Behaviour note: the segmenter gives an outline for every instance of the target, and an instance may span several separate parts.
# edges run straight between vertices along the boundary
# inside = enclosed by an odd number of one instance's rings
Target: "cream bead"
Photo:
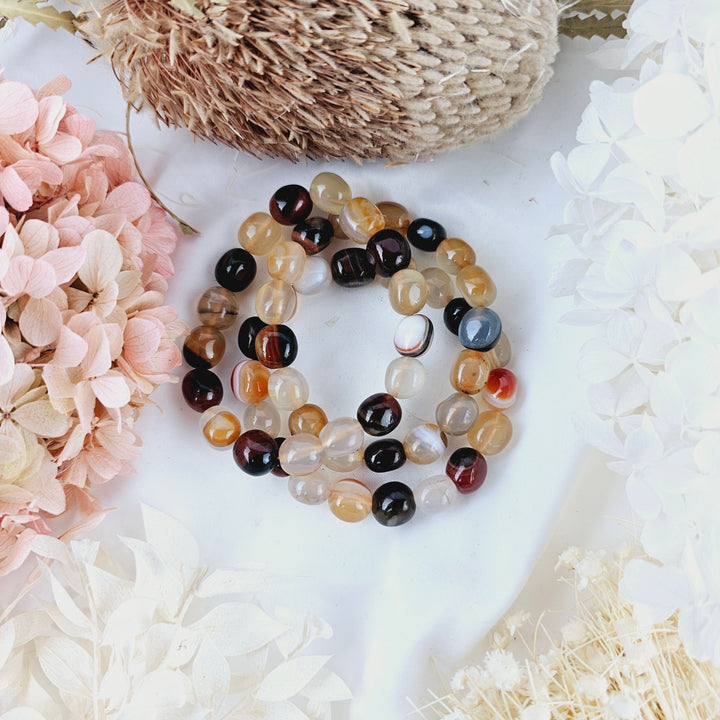
[[[305,267],[307,255],[301,246],[296,242],[285,240],[281,240],[271,249],[267,257],[267,267],[269,275],[273,278],[281,280],[289,284],[293,284],[301,277]]]
[[[327,213],[336,215],[341,212],[342,208],[352,197],[351,189],[347,182],[340,176],[334,173],[328,172],[322,172],[315,177],[312,181],[309,188],[309,193],[315,207]]]
[[[438,426],[430,423],[425,423],[412,428],[406,435],[403,441],[403,446],[407,460],[417,464],[429,464],[438,460],[443,454],[447,445],[447,439]]]
[[[494,348],[486,353],[489,359],[493,369],[507,366],[512,358],[512,351],[510,343],[504,332],[501,332],[500,338]]]
[[[343,207],[339,214],[339,224],[349,239],[360,244],[365,244],[369,238],[384,227],[384,218],[380,210],[368,199],[361,197],[355,197],[348,201]]]
[[[426,280],[427,290],[427,303],[430,307],[438,309],[443,308],[454,298],[454,289],[452,281],[449,275],[444,271],[435,267],[430,267],[420,272]]]
[[[365,437],[364,431],[357,419],[349,417],[340,417],[329,422],[320,430],[319,438],[326,452],[326,457],[339,457],[348,455],[362,449]]]
[[[456,277],[456,284],[458,289],[466,301],[473,307],[485,307],[490,305],[496,298],[496,288],[491,278],[484,269],[475,265],[468,265],[460,270]]]
[[[459,493],[455,484],[447,475],[436,475],[422,481],[416,488],[414,492],[417,507],[426,514],[431,515],[436,514],[445,510],[457,500]]]
[[[281,427],[281,419],[277,409],[268,398],[258,403],[248,405],[243,412],[242,421],[242,426],[245,431],[256,429],[264,431],[274,438],[278,435]]]
[[[351,523],[361,521],[370,514],[372,506],[372,495],[369,489],[362,483],[354,479],[348,478],[339,481],[334,484],[329,494],[328,501],[331,512],[341,520]]]
[[[298,293],[306,295],[313,295],[321,292],[331,285],[332,279],[329,263],[323,258],[316,256],[307,256],[303,271],[299,278],[294,282],[293,286]]]
[[[336,472],[340,472],[344,473],[349,472],[359,467],[364,464],[364,454],[362,450],[358,450],[344,455],[326,456],[324,462],[325,467]]]
[[[468,243],[458,238],[447,238],[439,244],[436,250],[436,261],[439,268],[451,275],[457,275],[463,268],[474,264],[476,260],[476,256],[474,251]]]
[[[457,391],[439,403],[436,408],[436,422],[441,431],[448,435],[457,436],[466,434],[474,424],[479,414],[479,409],[475,400],[466,394]]]
[[[391,305],[396,312],[405,315],[411,315],[420,311],[425,304],[427,297],[427,284],[423,275],[417,270],[407,268],[394,273],[391,277],[388,284],[388,295]]]
[[[306,379],[302,373],[291,367],[283,367],[275,370],[271,373],[267,383],[268,393],[271,400],[279,410],[288,410],[293,411],[306,403],[309,396],[309,387]]]
[[[295,291],[292,286],[280,279],[274,279],[260,286],[257,292],[255,300],[256,315],[264,322],[269,325],[282,324],[292,318],[296,309],[297,300]]]
[[[286,438],[280,446],[278,455],[280,464],[283,470],[290,475],[301,476],[308,475],[319,469],[322,465],[324,457],[324,450],[319,438],[308,433],[300,433]]]
[[[257,212],[248,217],[241,225],[238,231],[238,241],[243,248],[254,255],[266,255],[271,249],[282,237],[282,226],[278,223],[267,213]]]
[[[468,443],[476,450],[484,455],[493,455],[498,453],[506,447],[512,438],[512,424],[508,417],[502,411],[492,410],[481,413],[472,427],[468,432]]]
[[[331,479],[320,470],[308,475],[300,476],[290,476],[288,479],[288,489],[290,493],[295,499],[304,504],[311,505],[316,505],[324,503],[328,498],[331,487]]]
[[[394,397],[402,399],[412,397],[418,394],[424,386],[426,374],[424,366],[416,357],[403,356],[394,359],[387,366],[385,377],[385,385],[387,392]]]

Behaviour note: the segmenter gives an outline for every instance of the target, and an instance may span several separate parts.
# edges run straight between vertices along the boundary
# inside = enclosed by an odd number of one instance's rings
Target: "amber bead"
[[[470,447],[460,447],[452,453],[446,464],[446,473],[456,486],[460,493],[465,494],[475,491],[483,484],[487,474],[487,463],[482,454]]]
[[[417,395],[422,389],[425,383],[426,371],[421,361],[414,357],[402,356],[393,360],[388,364],[385,375],[385,385],[386,391],[396,398],[404,399]]]
[[[257,403],[246,405],[242,415],[242,426],[246,431],[252,429],[262,430],[272,437],[277,436],[281,428],[281,417],[275,405],[268,399],[264,399]]]
[[[273,278],[292,284],[300,278],[304,270],[306,261],[306,255],[302,247],[295,243],[287,240],[280,240],[272,249],[267,257],[267,264],[268,274]]]
[[[461,321],[458,331],[458,337],[464,347],[483,352],[491,350],[498,342],[502,329],[500,317],[492,309],[485,307],[474,307],[465,314]]]
[[[439,268],[451,275],[457,275],[460,270],[475,263],[476,257],[475,253],[471,246],[466,242],[458,238],[447,238],[440,243],[436,250],[436,261]]]
[[[279,462],[284,471],[291,475],[299,476],[311,474],[321,467],[324,459],[324,449],[318,437],[309,433],[299,433],[293,435],[285,440],[279,450]]]
[[[334,234],[333,227],[329,220],[323,218],[315,217],[304,221],[293,228],[292,235],[292,240],[300,246],[307,255],[313,255],[320,252],[329,246]]]
[[[501,332],[498,342],[492,350],[487,353],[493,367],[494,368],[504,367],[509,364],[512,357],[512,351],[510,343],[504,332]]]
[[[254,255],[264,255],[268,253],[277,241],[281,240],[282,228],[269,214],[261,212],[256,212],[247,218],[241,225],[238,231],[238,243],[246,250]]]
[[[226,345],[224,335],[215,327],[202,325],[193,329],[185,340],[183,347],[183,357],[187,364],[194,368],[205,369],[213,367],[219,363],[224,354]]]
[[[450,372],[450,381],[453,388],[458,391],[471,395],[479,393],[485,385],[491,367],[488,359],[485,354],[474,350],[465,349],[459,353]]]
[[[312,181],[309,187],[310,196],[315,206],[319,209],[330,214],[338,215],[342,208],[352,197],[351,189],[347,182],[340,176],[334,173],[328,172],[321,172]]]
[[[251,359],[258,360],[257,354],[255,350],[255,340],[257,335],[261,329],[267,326],[267,323],[263,322],[258,316],[250,316],[242,323],[239,329],[237,339],[238,347],[245,356]]]
[[[205,291],[198,302],[197,308],[198,316],[204,325],[216,327],[221,330],[229,328],[238,317],[239,304],[236,295],[232,292],[220,286],[214,286]]]
[[[291,365],[297,357],[298,347],[297,339],[291,328],[283,324],[267,325],[259,330],[255,339],[255,350],[257,358],[265,367],[275,369]]]
[[[401,406],[393,396],[387,393],[377,393],[366,398],[359,406],[357,412],[357,419],[367,434],[374,436],[384,436],[393,431],[401,421],[402,413]]]
[[[429,423],[425,423],[412,428],[405,436],[403,440],[403,446],[407,459],[416,464],[431,464],[440,458],[444,452],[447,445],[447,438],[437,425]]]
[[[455,298],[446,304],[443,314],[443,320],[445,325],[450,332],[456,335],[458,334],[460,323],[465,314],[472,308],[464,298]]]
[[[375,267],[370,260],[366,248],[348,248],[336,252],[332,257],[330,265],[333,280],[342,287],[357,287],[371,283],[375,277]]]
[[[403,318],[397,325],[393,338],[394,346],[398,353],[405,356],[418,357],[424,354],[429,348],[432,342],[434,332],[432,322],[423,314],[414,314]]]
[[[194,369],[187,373],[182,380],[182,394],[187,404],[194,410],[201,413],[212,407],[220,404],[223,397],[223,388],[219,377],[211,371],[206,369]]]
[[[200,425],[204,436],[207,441],[213,448],[220,449],[225,449],[231,446],[241,433],[241,425],[239,419],[227,408],[220,406],[213,406],[204,411],[200,419]]]
[[[486,384],[481,393],[481,396],[486,403],[491,406],[500,409],[506,409],[510,407],[515,403],[517,390],[517,380],[515,374],[511,371],[505,368],[495,368],[490,371]]]
[[[270,398],[278,409],[291,411],[305,404],[309,396],[309,386],[303,374],[291,367],[275,369],[268,380],[268,390]]]
[[[234,396],[239,400],[246,403],[256,403],[268,397],[268,381],[271,374],[269,369],[256,360],[247,360],[237,364],[232,371],[230,378],[231,389]]]
[[[391,276],[388,286],[388,295],[391,305],[396,312],[405,315],[411,315],[417,313],[424,307],[427,297],[427,286],[424,276],[418,271],[407,268],[399,271]]]
[[[468,432],[468,441],[473,448],[485,455],[495,455],[504,449],[510,441],[512,436],[512,425],[509,419],[503,412],[496,410],[490,410],[480,414],[472,428]]]
[[[288,418],[288,427],[291,434],[308,433],[319,437],[321,430],[328,424],[328,418],[324,411],[317,405],[311,403],[307,403],[291,412]]]
[[[466,434],[474,424],[479,414],[479,407],[473,398],[464,393],[457,392],[440,402],[437,406],[435,415],[437,424],[441,431],[447,435],[458,436]]]
[[[372,442],[365,448],[364,455],[364,460],[368,469],[374,472],[379,473],[390,472],[404,465],[406,458],[403,445],[400,441],[392,438],[387,438]]]
[[[410,223],[407,232],[407,238],[411,245],[421,250],[429,252],[434,252],[442,241],[446,238],[446,232],[442,225],[435,221],[425,218],[418,218]]]
[[[333,485],[328,497],[328,501],[331,512],[342,521],[352,523],[360,521],[367,517],[370,513],[372,508],[372,495],[369,489],[360,481],[350,478],[344,478]]]
[[[284,323],[291,319],[295,312],[297,305],[297,299],[296,292],[290,284],[280,279],[272,279],[260,287],[257,292],[255,302],[256,315],[264,322],[268,324]]]
[[[408,267],[411,259],[411,248],[405,237],[397,230],[386,228],[374,234],[367,243],[366,248],[370,262],[374,265],[376,274],[381,277],[388,278],[398,271]]]
[[[395,202],[384,201],[377,204],[377,209],[382,213],[386,228],[391,228],[405,234],[409,226],[412,219],[408,210],[402,205]]]
[[[300,185],[291,184],[279,188],[270,199],[269,206],[270,213],[275,221],[281,225],[290,226],[295,225],[304,220],[310,215],[313,205],[309,192]]]
[[[372,502],[372,512],[375,518],[382,526],[398,526],[407,522],[413,517],[416,507],[412,491],[408,486],[400,482],[394,481],[383,484],[373,493]]]
[[[215,267],[215,278],[219,285],[232,292],[240,292],[246,289],[256,277],[257,265],[254,256],[243,248],[233,248],[222,255]]]
[[[456,277],[456,284],[458,289],[466,301],[473,307],[488,306],[494,302],[497,293],[496,288],[491,278],[484,269],[476,265],[469,265],[459,271]]]
[[[452,281],[449,275],[441,269],[432,266],[421,271],[427,286],[427,304],[433,308],[443,308],[454,298],[454,289]]]
[[[384,227],[384,218],[379,209],[368,199],[361,197],[355,197],[346,203],[339,214],[339,223],[347,237],[354,242],[365,244],[369,238]]]
[[[326,289],[332,282],[330,266],[325,259],[317,256],[307,256],[303,272],[299,279],[295,281],[293,286],[297,293],[308,295],[316,294]]]
[[[275,467],[278,457],[278,451],[277,444],[271,436],[262,430],[252,429],[241,434],[237,439],[233,447],[233,456],[236,463],[245,473],[256,476],[268,473]]]

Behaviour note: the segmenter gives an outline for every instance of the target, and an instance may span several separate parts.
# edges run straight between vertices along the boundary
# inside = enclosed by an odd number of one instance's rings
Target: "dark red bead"
[[[272,197],[269,203],[270,214],[277,223],[287,226],[295,225],[306,219],[312,210],[313,204],[309,192],[300,185],[293,184],[280,187]]]
[[[372,512],[376,520],[384,526],[399,526],[409,521],[415,513],[416,505],[412,491],[408,486],[400,482],[395,481],[382,484],[372,495]]]
[[[181,387],[183,396],[187,404],[194,410],[201,413],[208,409],[221,403],[223,396],[223,387],[220,378],[210,370],[204,369],[194,369],[187,373],[183,378]]]
[[[333,281],[344,287],[357,287],[371,283],[375,277],[375,268],[369,258],[365,248],[349,248],[338,251],[333,255],[330,263]]]
[[[406,457],[402,443],[394,438],[377,440],[371,443],[367,446],[364,452],[364,458],[366,466],[372,471],[378,473],[388,472],[396,469],[402,466],[406,462]]]
[[[471,447],[461,447],[452,453],[446,465],[446,474],[455,484],[459,492],[465,494],[475,491],[483,484],[487,473],[487,463],[483,455]]]
[[[271,471],[271,474],[278,477],[287,477],[290,475],[283,470],[280,463],[279,458],[275,465]],[[280,436],[274,439],[278,449],[278,454],[280,448],[282,444],[287,438]]]
[[[292,232],[291,239],[303,247],[307,255],[312,255],[320,252],[328,247],[334,235],[334,230],[332,224],[329,220],[323,218],[315,217],[307,220],[295,226]]]
[[[236,463],[242,470],[248,474],[256,476],[270,473],[278,463],[278,447],[274,439],[266,432],[257,429],[253,429],[241,434],[234,443],[233,450],[233,456]]]
[[[259,360],[255,349],[255,339],[260,330],[267,326],[267,323],[263,322],[258,316],[250,316],[241,325],[238,332],[237,340],[238,346],[242,353],[247,357],[254,360]]]
[[[224,253],[218,261],[215,268],[215,278],[219,285],[233,292],[241,292],[249,286],[256,276],[257,264],[252,254],[242,248],[235,248]]]
[[[442,241],[446,239],[447,235],[445,230],[442,225],[433,220],[425,218],[418,218],[410,223],[407,232],[407,238],[411,245],[421,250],[429,252],[434,252]]]
[[[258,359],[266,368],[275,369],[289,366],[296,359],[298,351],[298,342],[296,336],[289,326],[282,324],[268,325],[259,331],[255,339],[255,351]]]
[[[389,228],[385,228],[372,236],[368,242],[366,248],[370,262],[374,265],[376,274],[384,278],[388,278],[396,272],[409,266],[411,258],[411,248],[407,240],[399,231]]]
[[[443,320],[448,330],[457,336],[460,324],[464,316],[471,308],[464,298],[455,298],[447,303],[443,311]]]
[[[388,434],[397,427],[401,420],[402,416],[401,406],[393,396],[387,393],[377,393],[366,398],[359,406],[357,412],[357,419],[367,434],[375,436],[383,436]]]

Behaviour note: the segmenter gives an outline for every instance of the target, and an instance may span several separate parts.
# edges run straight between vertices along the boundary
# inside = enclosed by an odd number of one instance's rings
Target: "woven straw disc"
[[[291,158],[383,158],[393,161],[427,157],[444,150],[472,143],[512,124],[539,99],[557,49],[557,8],[555,0],[284,0],[227,0],[222,4],[199,0],[195,3],[205,16],[197,19],[162,0],[116,0],[105,5],[82,29],[109,59],[131,103],[151,106],[160,120],[169,125],[186,125],[192,132],[256,154]]]

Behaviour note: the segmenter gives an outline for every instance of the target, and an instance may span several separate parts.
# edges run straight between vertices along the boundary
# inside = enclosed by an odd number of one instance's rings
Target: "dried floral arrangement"
[[[53,560],[52,565],[41,561],[31,596],[17,600],[0,619],[0,716],[5,720],[74,720],[84,718],[167,720],[248,720],[252,718],[283,718],[289,720],[331,720],[333,704],[351,697],[346,684],[327,667],[330,656],[305,652],[310,643],[333,636],[331,628],[319,617],[281,608],[269,611],[256,599],[282,581],[257,570],[216,569],[203,566],[195,538],[173,519],[145,505],[143,512],[145,539],[122,537],[113,545],[86,539],[64,543],[47,535],[36,542],[37,553]]]
[[[35,94],[26,85],[0,78],[0,312],[2,316],[0,351],[0,576],[20,566],[38,534],[51,532],[46,520],[78,507],[86,517],[70,530],[70,536],[103,517],[91,488],[129,470],[142,445],[133,428],[138,412],[158,385],[176,379],[169,374],[181,361],[174,339],[186,330],[173,309],[163,304],[168,279],[174,272],[170,257],[176,242],[176,232],[144,186],[137,182],[132,156],[118,136],[96,132],[93,120],[77,111],[61,97],[70,85],[66,77],[57,78]]]

